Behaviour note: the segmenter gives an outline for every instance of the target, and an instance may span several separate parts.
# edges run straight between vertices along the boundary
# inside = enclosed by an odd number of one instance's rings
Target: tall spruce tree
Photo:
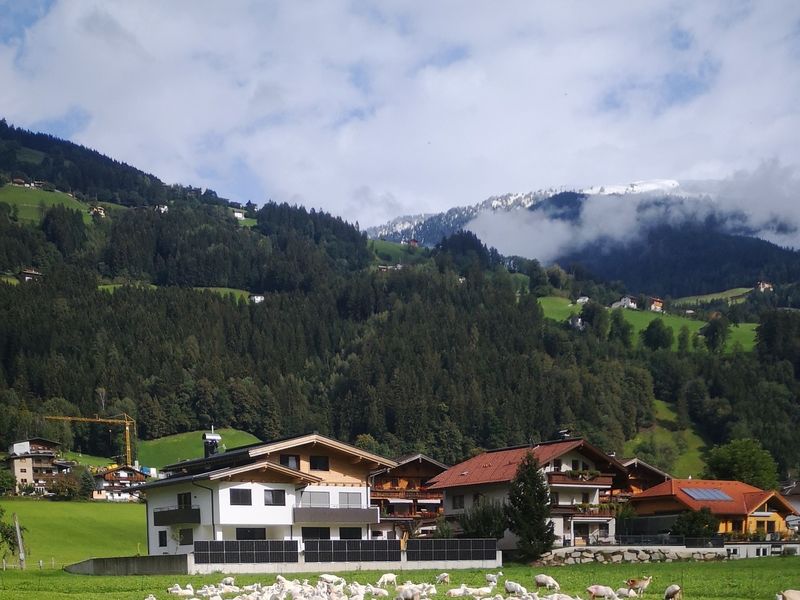
[[[552,548],[555,538],[553,523],[549,520],[550,512],[549,491],[543,474],[535,457],[532,452],[528,452],[520,464],[510,487],[506,512],[509,523],[509,529],[519,537],[518,548],[522,557],[528,560],[535,560]]]

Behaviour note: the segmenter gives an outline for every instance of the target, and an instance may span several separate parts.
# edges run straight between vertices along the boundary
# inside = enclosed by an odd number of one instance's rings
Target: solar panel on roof
[[[681,490],[683,491],[692,498],[696,500],[719,501],[732,501],[732,498],[727,494],[717,488],[699,488],[685,487]]]

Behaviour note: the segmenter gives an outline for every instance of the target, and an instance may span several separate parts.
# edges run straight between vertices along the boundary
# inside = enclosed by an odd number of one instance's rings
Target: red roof
[[[430,490],[472,485],[510,482],[515,476],[519,465],[527,453],[531,451],[542,466],[574,449],[581,448],[587,456],[602,459],[611,463],[621,472],[625,471],[624,467],[614,459],[580,438],[550,442],[546,442],[533,447],[527,446],[503,449],[485,452],[452,467],[434,478],[428,488]]]
[[[708,508],[713,514],[728,515],[748,515],[753,512],[766,501],[773,497],[784,506],[789,514],[793,514],[794,510],[786,501],[773,491],[765,491],[751,485],[737,481],[689,479],[671,479],[633,496],[630,501],[636,503],[658,498],[673,498],[693,510]],[[716,490],[728,496],[730,500],[695,499],[685,489]]]

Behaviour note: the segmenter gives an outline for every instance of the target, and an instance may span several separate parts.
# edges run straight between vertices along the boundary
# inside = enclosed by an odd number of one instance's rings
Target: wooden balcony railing
[[[613,481],[613,475],[609,474],[602,474],[591,477],[584,477],[569,475],[567,473],[547,472],[548,483],[551,485],[566,485],[578,487],[591,485],[592,486],[611,486]]]
[[[441,500],[443,496],[441,492],[435,492],[419,490],[401,489],[380,489],[372,488],[370,495],[372,499],[389,499],[398,498],[414,500],[424,500],[428,499],[435,500]]]

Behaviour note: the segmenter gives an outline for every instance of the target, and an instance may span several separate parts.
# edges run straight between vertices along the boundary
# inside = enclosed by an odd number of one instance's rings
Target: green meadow
[[[161,468],[165,465],[188,459],[203,457],[203,448],[202,439],[203,429],[164,437],[152,440],[139,441],[137,451],[138,460],[142,466]],[[222,428],[215,431],[222,436],[222,442],[227,449],[259,442],[260,440],[251,434],[231,428]]]
[[[18,213],[18,218],[22,221],[37,223],[41,221],[44,211],[53,206],[63,205],[71,209],[81,211],[84,222],[91,223],[91,217],[87,211],[87,206],[65,193],[56,191],[47,192],[40,189],[28,188],[8,184],[0,188],[0,201],[17,207]]]
[[[501,585],[507,579],[520,583],[530,591],[535,589],[532,577],[545,571],[560,583],[562,593],[587,599],[586,588],[593,584],[602,584],[617,589],[628,578],[652,574],[653,582],[643,595],[643,600],[661,600],[665,588],[674,582],[682,587],[684,600],[773,600],[778,591],[800,587],[800,558],[794,557],[748,559],[733,561],[653,563],[646,565],[608,564],[586,564],[549,568],[508,563],[502,567]],[[175,597],[167,594],[167,588],[175,583],[185,587],[188,582],[197,590],[205,584],[218,584],[223,577],[221,573],[203,576],[170,575],[164,576],[81,576],[53,570],[34,570],[25,572],[9,571],[0,574],[0,596],[5,600],[40,600],[73,599],[98,600],[141,600],[151,593],[157,598]],[[485,586],[485,574],[491,570],[461,570],[449,568],[450,586],[437,585],[438,593],[430,598],[445,600],[447,590],[464,584],[474,587]],[[441,570],[396,571],[399,581],[433,582]],[[335,572],[347,580],[375,584],[383,572],[378,571]],[[275,574],[262,574],[235,575],[235,584],[242,586],[258,582],[268,586],[276,581]],[[308,579],[313,583],[318,579],[316,573],[286,574],[287,578]]]
[[[716,300],[727,300],[730,302],[739,302],[743,301],[745,295],[752,291],[753,288],[747,287],[741,287],[702,295],[689,296],[678,298],[673,301],[673,305],[690,305],[710,302]]]

